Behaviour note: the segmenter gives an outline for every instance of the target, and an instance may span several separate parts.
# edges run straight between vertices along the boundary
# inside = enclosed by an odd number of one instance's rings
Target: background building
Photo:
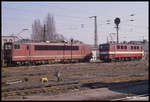
[[[16,36],[2,36],[2,38],[1,49],[3,50],[4,43],[7,42],[14,42],[19,40],[20,39]]]

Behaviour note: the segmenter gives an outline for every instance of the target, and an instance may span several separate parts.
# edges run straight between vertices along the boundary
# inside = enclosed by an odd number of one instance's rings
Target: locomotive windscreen
[[[4,43],[4,63],[10,64],[12,59],[12,43],[8,42],[6,43]]]
[[[4,43],[4,50],[11,50],[12,46],[12,43],[7,42],[9,43]]]
[[[99,46],[99,49],[109,49],[109,44],[103,44]]]

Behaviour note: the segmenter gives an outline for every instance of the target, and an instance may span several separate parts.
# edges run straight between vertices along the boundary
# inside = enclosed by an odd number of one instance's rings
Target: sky
[[[2,14],[2,36],[9,36],[13,34],[17,35],[19,32],[21,37],[26,38],[30,38],[30,37],[32,33],[32,25],[34,20],[36,19],[40,19],[41,23],[44,24],[44,20],[46,17],[48,13],[49,13],[54,16],[55,23],[56,27],[56,32],[60,34],[61,34],[68,39],[72,38],[78,40],[79,40],[87,44],[94,44],[94,18],[88,18],[92,16],[97,16],[97,24],[98,44],[104,43],[111,40],[115,41],[116,39],[116,30],[114,20],[117,16],[121,21],[119,25],[119,39],[120,43],[122,41],[141,40],[145,39],[149,40],[148,37],[149,36],[148,32],[149,28],[148,26],[149,18],[148,20],[149,15],[148,10],[149,7],[148,2],[86,2],[51,2],[6,2],[6,1],[1,4],[2,10],[1,8]],[[22,29],[29,29],[22,32],[21,33]],[[110,21],[110,24],[107,24],[108,20]]]

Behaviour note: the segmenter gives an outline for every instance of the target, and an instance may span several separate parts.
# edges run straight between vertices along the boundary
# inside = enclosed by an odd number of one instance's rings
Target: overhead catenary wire
[[[55,14],[56,17],[66,17],[66,18],[70,18],[75,20],[88,20],[88,17],[68,16],[66,15]],[[24,11],[33,11],[33,12],[36,12],[34,10],[28,10],[28,9],[20,9],[20,8],[10,8],[10,7],[6,7],[7,9],[10,9],[12,10],[15,9],[15,10],[18,10],[21,11],[21,13],[23,13],[22,10]],[[41,4],[38,4],[39,6],[49,6],[47,4],[41,5]],[[129,25],[129,26],[138,26],[138,25]],[[122,16],[121,18],[126,18],[125,16]],[[4,17],[4,18],[10,18],[10,17]],[[81,22],[81,21],[75,21],[75,22]],[[113,20],[109,19],[110,21],[113,21]],[[26,17],[29,17],[29,16],[26,16]],[[12,18],[15,19],[15,17]],[[110,17],[107,17],[107,18],[110,18]],[[122,23],[126,21],[121,22]],[[60,9],[61,11],[62,9]],[[16,19],[18,19],[17,17]],[[87,19],[84,19],[87,18]],[[105,25],[105,24],[102,24]],[[59,7],[59,8],[61,8]],[[68,9],[67,9],[68,10]],[[2,16],[3,17],[3,16]],[[24,16],[25,17],[25,16]],[[127,25],[128,26],[128,25]],[[140,26],[140,25],[139,26]]]
[[[82,24],[84,24],[84,28],[82,28],[82,30],[88,31],[91,29],[86,29],[87,26],[92,26],[92,23],[89,19],[88,21],[88,16],[86,17],[72,16],[74,15],[70,16],[71,15],[57,14],[55,12],[54,16],[55,18],[62,17],[65,19],[69,19],[70,22],[61,22],[55,19],[56,21],[56,25],[63,25],[62,29],[66,29],[74,31],[77,30],[81,30],[81,23]],[[105,21],[104,19],[99,22],[98,23],[98,28],[100,27],[104,27],[106,29],[112,26],[114,26],[113,20],[115,19],[111,16],[106,18],[110,19],[110,23],[109,25],[105,24],[107,19]],[[37,9],[28,10],[30,9],[24,8],[19,8],[9,7],[5,7],[12,10],[15,10],[20,11],[16,13],[22,13],[20,14],[25,13],[21,11],[24,11],[28,13],[38,12],[35,10]],[[141,28],[140,28],[140,24],[139,27],[138,26],[138,25],[134,25],[124,24],[126,23],[125,20],[121,22],[124,27],[129,27],[129,28],[133,27],[138,27],[138,30],[139,29],[143,29]],[[57,8],[55,8],[61,11],[68,10],[66,11],[71,11],[71,9],[68,9],[64,7],[60,7],[60,6]],[[24,16],[24,18],[19,18],[25,20],[31,19],[30,16]],[[41,5],[40,3],[41,7],[47,6],[48,7],[50,6],[47,4],[43,4]],[[120,17],[120,18],[125,19],[126,17],[125,15],[124,17]],[[6,16],[3,18],[10,18],[12,17],[8,17]],[[34,19],[36,19],[36,17],[31,18]],[[31,26],[32,28],[32,23],[34,22],[31,22]],[[69,29],[70,27],[74,29]],[[15,19],[15,17],[12,18]],[[74,11],[76,11],[75,9]],[[16,19],[18,19],[17,17]],[[144,29],[144,26],[143,27]]]

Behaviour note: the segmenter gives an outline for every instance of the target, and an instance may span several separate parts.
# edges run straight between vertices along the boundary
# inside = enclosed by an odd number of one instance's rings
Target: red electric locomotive
[[[77,44],[59,43],[49,43],[44,42],[40,43],[5,43],[4,46],[4,59],[5,63],[9,64],[16,63],[14,64],[18,63],[21,64],[30,62],[31,63],[47,63],[51,62],[68,61],[89,61],[91,57],[91,51],[89,50],[87,45],[83,44]]]
[[[144,53],[144,52],[141,45],[134,44],[130,44],[118,43],[119,44],[115,43],[107,43],[105,44],[100,44],[99,46],[99,50],[100,60],[104,61],[108,61],[117,60],[115,61],[126,60],[141,59],[142,59],[142,57]]]

